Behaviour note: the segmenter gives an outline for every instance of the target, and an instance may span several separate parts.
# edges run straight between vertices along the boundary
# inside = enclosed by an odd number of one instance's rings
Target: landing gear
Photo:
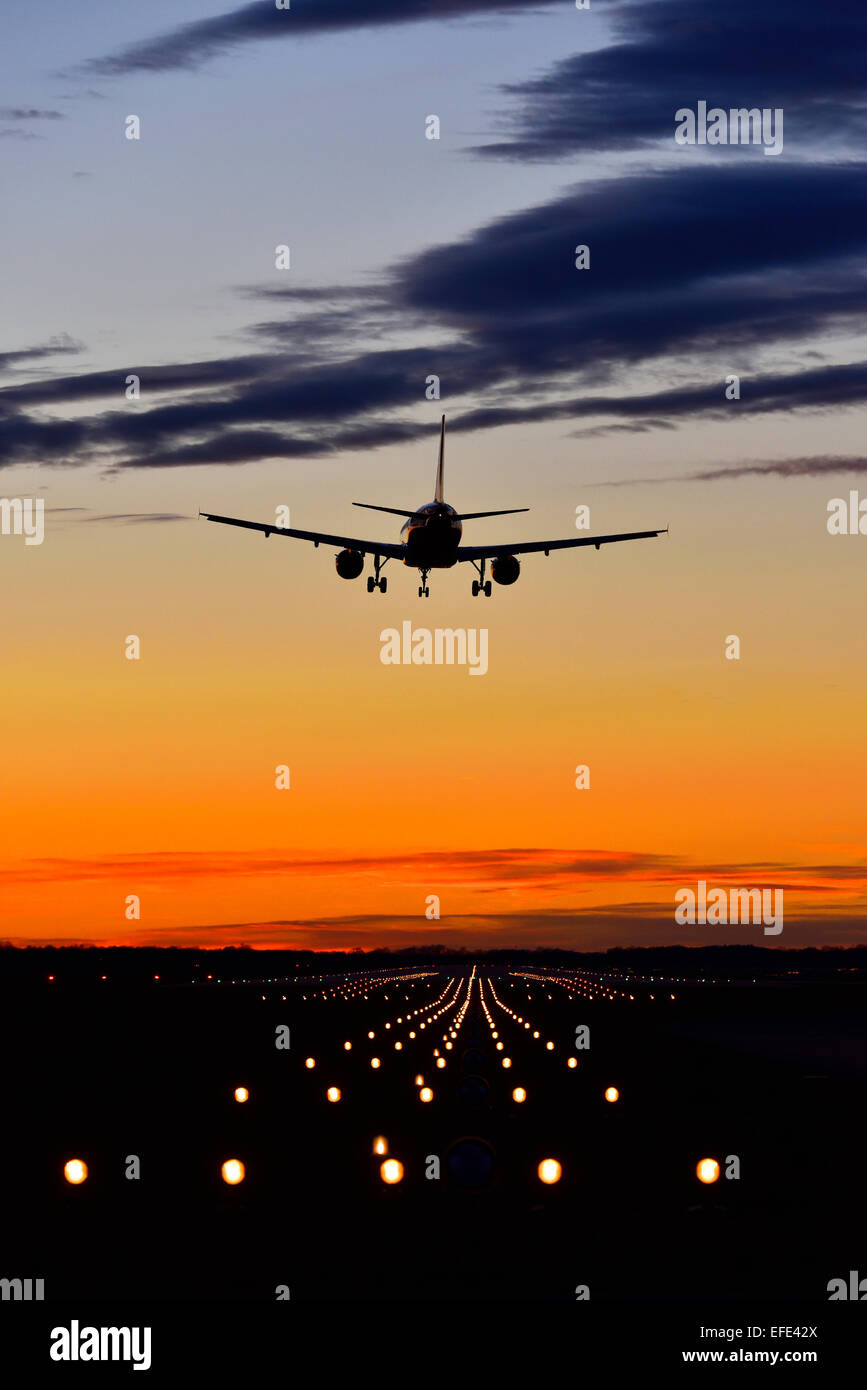
[[[485,570],[486,562],[483,558],[479,563],[473,562],[479,575],[479,580],[472,581],[472,596],[476,597],[482,594],[490,598],[492,593],[492,585],[490,580],[485,581]]]
[[[427,586],[427,579],[429,570],[425,569],[421,569],[420,571],[422,582],[418,591],[419,597],[429,597],[430,593],[429,589]]]
[[[367,577],[367,592],[371,593],[378,588],[381,593],[385,594],[387,590],[387,579],[379,577],[381,570],[387,562],[387,557],[384,561],[380,556],[375,555],[374,560],[375,574]]]

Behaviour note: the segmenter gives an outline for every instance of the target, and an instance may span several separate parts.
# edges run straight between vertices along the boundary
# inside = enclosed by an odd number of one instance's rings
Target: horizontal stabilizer
[[[526,512],[530,510],[529,508],[517,508],[513,509],[485,511],[471,513],[460,513],[460,520],[464,521],[483,518],[513,514],[520,512]]]
[[[417,509],[401,509],[373,504],[369,504],[354,502],[352,505],[363,508],[375,510],[399,516],[410,518],[416,514]]]

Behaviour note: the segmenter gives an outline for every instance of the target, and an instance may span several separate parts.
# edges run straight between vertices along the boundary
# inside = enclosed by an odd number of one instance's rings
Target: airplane
[[[472,582],[472,595],[491,597],[492,582],[505,586],[515,584],[521,571],[517,555],[553,550],[592,545],[598,550],[602,544],[655,537],[667,532],[668,528],[610,535],[580,537],[513,544],[461,545],[463,521],[526,512],[529,508],[459,513],[444,500],[444,466],[445,414],[442,418],[434,500],[414,510],[357,502],[352,505],[406,518],[397,544],[370,541],[199,512],[206,520],[264,532],[266,539],[273,534],[341,548],[335,559],[337,574],[344,579],[357,579],[363,571],[365,554],[373,557],[374,573],[367,578],[367,592],[387,592],[387,578],[380,573],[391,558],[420,571],[419,597],[429,597],[428,576],[433,569],[448,569],[461,562],[472,563],[479,577]],[[485,580],[487,561],[491,566],[491,579]]]

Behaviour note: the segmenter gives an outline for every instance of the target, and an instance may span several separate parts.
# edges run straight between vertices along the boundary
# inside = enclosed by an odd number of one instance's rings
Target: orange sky
[[[386,597],[335,576],[332,551],[195,522],[121,524],[89,520],[96,513],[211,509],[266,519],[279,501],[293,505],[293,525],[360,530],[351,499],[418,504],[431,492],[433,449],[383,450],[330,466],[259,467],[239,478],[228,469],[102,481],[87,473],[45,475],[47,507],[92,509],[49,514],[45,544],[27,550],[16,536],[0,540],[5,612],[2,841],[4,936],[12,940],[339,944],[503,938],[619,944],[688,939],[673,923],[673,892],[699,879],[745,887],[786,885],[787,931],[764,945],[858,940],[865,893],[863,696],[867,650],[863,641],[860,538],[830,538],[824,528],[828,480],[596,489],[571,482],[562,426],[451,439],[446,494],[458,507],[534,505],[528,516],[467,524],[474,537],[569,535],[576,504],[589,501],[594,531],[672,524],[668,538],[525,561],[519,584],[473,601],[468,567],[431,575],[431,599],[418,601],[416,576],[391,564]],[[479,679],[460,668],[388,667],[379,662],[380,630],[408,619],[426,626],[487,626],[490,670]],[[711,426],[679,441],[682,452],[726,457]],[[583,447],[582,478],[612,466],[610,443]],[[526,471],[527,448],[550,455],[550,484]],[[391,539],[396,519],[367,513],[361,531]],[[660,471],[668,440],[644,444],[644,466]],[[627,477],[634,444],[617,444],[613,466]],[[742,637],[741,661],[723,659],[728,633]],[[590,791],[573,788],[576,764],[591,766]],[[142,660],[125,660],[124,637],[141,637]],[[141,897],[141,920],[124,919],[126,895]],[[275,790],[275,767],[290,765],[291,790]],[[425,919],[428,895],[441,897],[441,920]],[[688,940],[704,945],[708,929],[693,929]]]

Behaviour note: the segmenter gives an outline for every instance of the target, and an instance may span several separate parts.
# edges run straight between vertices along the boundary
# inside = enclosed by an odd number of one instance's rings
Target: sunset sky
[[[710,10],[698,0],[532,4],[467,0],[300,0],[221,11],[215,0],[155,0],[143,7],[33,0],[0,20],[0,257],[0,492],[45,500],[45,543],[0,535],[3,595],[2,932],[12,942],[368,947],[427,942],[586,946],[746,941],[784,947],[865,941],[865,536],[828,535],[828,501],[867,489],[863,443],[867,407],[864,6],[742,0]],[[440,412],[447,413],[446,498],[460,510],[531,507],[528,514],[466,523],[466,542],[569,537],[584,503],[595,533],[671,526],[660,539],[525,558],[518,584],[473,600],[470,565],[430,575],[430,600],[417,599],[418,575],[391,562],[385,597],[335,575],[333,549],[206,524],[198,509],[268,522],[288,504],[293,526],[396,542],[401,519],[352,508],[353,500],[410,508],[432,498]],[[674,893],[703,879],[713,886],[784,888],[786,928],[675,926]],[[784,150],[675,144],[674,111],[698,104],[784,109]],[[424,627],[487,627],[489,670],[382,665],[380,633],[407,620]],[[591,246],[590,270],[575,270],[575,245]],[[275,246],[291,246],[291,270],[275,269]],[[141,400],[124,399],[127,375],[141,376]],[[590,765],[590,790],[575,789],[576,765]],[[141,140],[124,138],[128,115],[140,116]],[[741,660],[724,658],[728,635],[740,636]],[[441,377],[441,400],[424,398],[429,375]],[[274,788],[279,764],[291,767],[291,789]],[[424,138],[428,115],[440,116],[441,139]],[[124,657],[129,634],[141,638],[141,660]],[[741,377],[741,399],[724,398],[729,375]],[[130,894],[141,898],[141,920],[125,919]],[[425,918],[428,896],[440,897],[440,920]]]

